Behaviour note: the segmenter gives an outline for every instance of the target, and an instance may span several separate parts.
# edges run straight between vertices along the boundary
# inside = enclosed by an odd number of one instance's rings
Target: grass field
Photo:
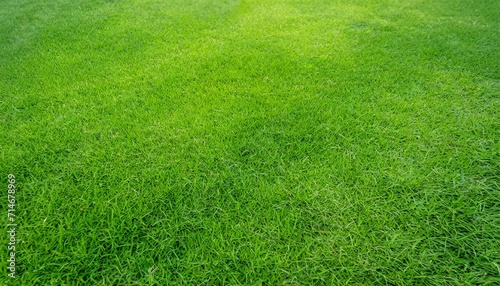
[[[7,193],[8,173],[15,176],[16,267],[14,280],[7,275],[9,233],[1,235],[2,271],[0,285],[489,285],[500,285],[500,66],[500,0],[407,0],[103,0],[81,1],[57,0],[5,0],[0,2],[0,171],[2,190],[0,208],[4,230],[9,230]]]

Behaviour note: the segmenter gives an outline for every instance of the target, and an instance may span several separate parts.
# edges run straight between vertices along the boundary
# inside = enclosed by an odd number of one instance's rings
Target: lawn
[[[127,0],[5,0],[0,2],[0,179],[2,186],[0,209],[5,232],[0,239],[2,266],[1,285],[499,285],[500,277],[500,1],[496,0]],[[8,277],[9,232],[15,222],[15,278]],[[15,204],[8,204],[8,174],[15,176]],[[8,221],[8,213],[15,214],[15,220]]]

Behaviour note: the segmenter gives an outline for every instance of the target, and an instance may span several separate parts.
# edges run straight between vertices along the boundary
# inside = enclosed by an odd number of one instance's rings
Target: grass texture
[[[16,279],[9,278],[3,262],[1,285],[500,285],[499,97],[500,93],[500,0],[412,0],[113,0],[5,0],[0,2],[0,173],[5,191],[9,172],[16,176],[17,200]],[[2,261],[8,260],[8,234],[1,235]],[[7,192],[3,191],[0,212],[7,226]]]

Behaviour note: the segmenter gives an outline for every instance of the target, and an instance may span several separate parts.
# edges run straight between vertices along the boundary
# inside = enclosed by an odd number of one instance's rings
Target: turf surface
[[[5,0],[0,3],[0,174],[6,191],[8,174],[16,175],[16,212],[17,216],[16,279],[8,278],[4,261],[1,285],[385,285],[471,285],[500,283],[500,192],[499,188],[500,2],[496,0],[471,1],[333,0],[105,0],[80,1],[58,0]],[[3,191],[0,209],[7,230],[7,192]],[[8,260],[8,235],[1,236],[2,261]]]

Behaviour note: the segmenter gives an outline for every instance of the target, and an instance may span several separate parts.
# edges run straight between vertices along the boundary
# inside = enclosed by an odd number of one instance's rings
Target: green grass
[[[8,277],[4,261],[0,285],[461,285],[500,284],[500,145],[499,141],[500,79],[500,2],[496,0],[471,1],[333,0],[103,0],[81,1],[57,0],[7,0],[0,2],[0,173],[5,191],[9,172],[16,176],[17,254],[16,280]],[[7,230],[7,192],[3,191],[0,209]],[[1,236],[2,261],[8,260],[7,234]]]

